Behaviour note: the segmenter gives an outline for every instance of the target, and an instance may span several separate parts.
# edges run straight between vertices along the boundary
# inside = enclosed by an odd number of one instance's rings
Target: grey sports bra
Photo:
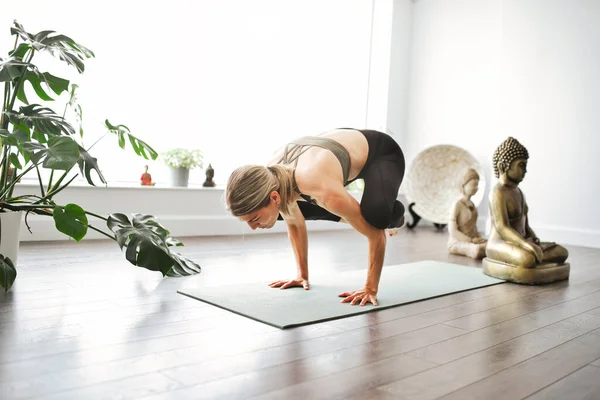
[[[283,156],[278,163],[290,164],[291,165],[296,166],[300,155],[301,155],[311,147],[314,146],[326,149],[332,152],[340,162],[342,169],[344,186],[347,184],[350,171],[350,156],[347,150],[339,143],[331,139],[317,136],[308,136],[296,139],[286,145]],[[310,197],[300,193],[294,179],[295,191],[306,200],[314,204],[314,201]]]

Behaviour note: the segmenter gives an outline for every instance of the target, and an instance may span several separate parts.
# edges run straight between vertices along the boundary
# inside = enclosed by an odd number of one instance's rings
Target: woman
[[[231,175],[227,183],[226,196],[227,206],[231,213],[247,223],[253,230],[257,228],[267,229],[273,227],[277,219],[283,219],[287,225],[288,233],[297,261],[298,273],[296,279],[272,282],[269,286],[284,289],[297,286],[309,290],[308,257],[308,245],[306,220],[326,220],[346,222],[369,239],[369,261],[367,279],[364,288],[339,294],[343,303],[364,305],[370,303],[377,305],[376,297],[385,254],[386,232],[393,233],[404,224],[404,207],[396,198],[404,175],[405,163],[402,151],[398,145],[389,135],[377,131],[343,128],[326,132],[318,136],[305,137],[292,141],[264,166],[251,165],[238,168]],[[345,187],[356,179],[364,179],[364,192],[360,203],[348,193]]]

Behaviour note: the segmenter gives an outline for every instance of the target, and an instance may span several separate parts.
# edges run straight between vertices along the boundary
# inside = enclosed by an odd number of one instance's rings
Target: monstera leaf
[[[145,159],[150,159],[154,160],[157,158],[158,154],[150,145],[132,135],[128,127],[124,125],[118,125],[114,126],[107,120],[105,120],[105,125],[111,133],[115,134],[118,138],[118,142],[119,146],[123,149],[125,148],[126,140],[126,135],[135,153]]]
[[[69,81],[65,79],[57,77],[49,73],[41,73],[36,69],[25,72],[24,81],[29,81],[34,90],[38,96],[40,98],[45,101],[52,101],[54,100],[46,91],[41,84],[44,84],[53,91],[56,95],[60,95],[64,91],[68,90]],[[19,100],[28,105],[29,103],[25,94],[25,85],[21,84],[17,96]]]
[[[88,227],[88,220],[84,210],[79,206],[75,204],[68,204],[65,206],[56,206],[53,211],[53,216],[57,230],[73,238],[78,242],[86,235]]]
[[[45,142],[45,136],[59,136],[64,133],[66,135],[73,135],[75,132],[74,128],[62,117],[56,114],[52,109],[36,104],[20,107],[19,112],[8,112],[10,122],[17,126],[23,125],[30,129],[34,129],[33,137],[40,142]]]
[[[133,214],[131,222],[126,215],[119,213],[109,215],[107,226],[113,232],[120,247],[125,250],[126,259],[134,265],[154,271],[159,271],[165,276],[186,276],[199,273],[201,269],[199,265],[184,256],[171,252],[169,247],[181,244],[169,236],[169,232],[156,221],[155,217],[149,215]]]
[[[36,163],[44,157],[43,168],[68,171],[76,164],[80,157],[79,146],[72,138],[64,137],[50,137],[47,145],[31,142],[27,142],[23,144],[23,148],[28,156]]]
[[[4,288],[6,293],[10,288],[16,278],[17,274],[16,268],[10,258],[4,256],[0,253],[0,286]]]
[[[18,35],[24,41],[29,44],[37,51],[47,51],[56,57],[70,65],[76,67],[79,73],[84,73],[84,59],[94,57],[94,53],[85,47],[77,43],[72,39],[64,35],[58,34],[54,31],[48,30],[40,32],[36,34],[31,34],[25,31],[22,25],[15,21],[14,26],[11,30],[11,35]]]
[[[2,144],[9,146],[17,146],[20,144],[24,143],[29,140],[29,134],[25,131],[17,130],[12,133],[5,129],[0,129],[0,138],[2,138]]]
[[[94,170],[96,171],[102,183],[106,184],[107,183],[97,163],[97,158],[92,157],[83,147],[79,146],[79,152],[80,156],[77,162],[79,166],[81,172],[86,178],[87,182],[91,185],[95,186],[91,176],[91,171]]]
[[[21,76],[23,69],[30,65],[17,58],[13,57],[9,57],[8,59],[4,60],[0,58],[0,82],[11,82]]]

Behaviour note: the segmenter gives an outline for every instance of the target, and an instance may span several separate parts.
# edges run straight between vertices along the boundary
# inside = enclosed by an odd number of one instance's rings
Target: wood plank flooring
[[[175,293],[178,289],[248,282],[266,282],[295,276],[294,257],[285,233],[229,237],[185,238],[181,251],[203,265],[200,276],[162,279],[159,274],[128,265],[115,243],[106,241],[29,243],[21,244],[17,280],[10,292],[0,294],[0,399],[147,399],[452,399],[600,399],[600,249],[570,247],[571,280],[543,286],[496,285],[357,316],[282,331]],[[366,270],[367,240],[353,231],[309,232],[309,263],[312,282],[333,271]],[[447,233],[426,225],[388,239],[385,265],[432,259],[481,268],[478,261],[446,254]]]

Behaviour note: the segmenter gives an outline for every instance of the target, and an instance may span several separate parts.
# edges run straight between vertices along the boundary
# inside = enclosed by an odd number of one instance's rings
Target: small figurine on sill
[[[144,166],[145,170],[141,177],[141,182],[139,183],[143,186],[154,186],[155,184],[152,180],[151,174],[148,173],[148,166],[146,165]]]
[[[216,185],[217,184],[213,181],[214,175],[214,170],[210,163],[207,169],[206,170],[206,180],[203,184],[203,187],[215,187]]]

